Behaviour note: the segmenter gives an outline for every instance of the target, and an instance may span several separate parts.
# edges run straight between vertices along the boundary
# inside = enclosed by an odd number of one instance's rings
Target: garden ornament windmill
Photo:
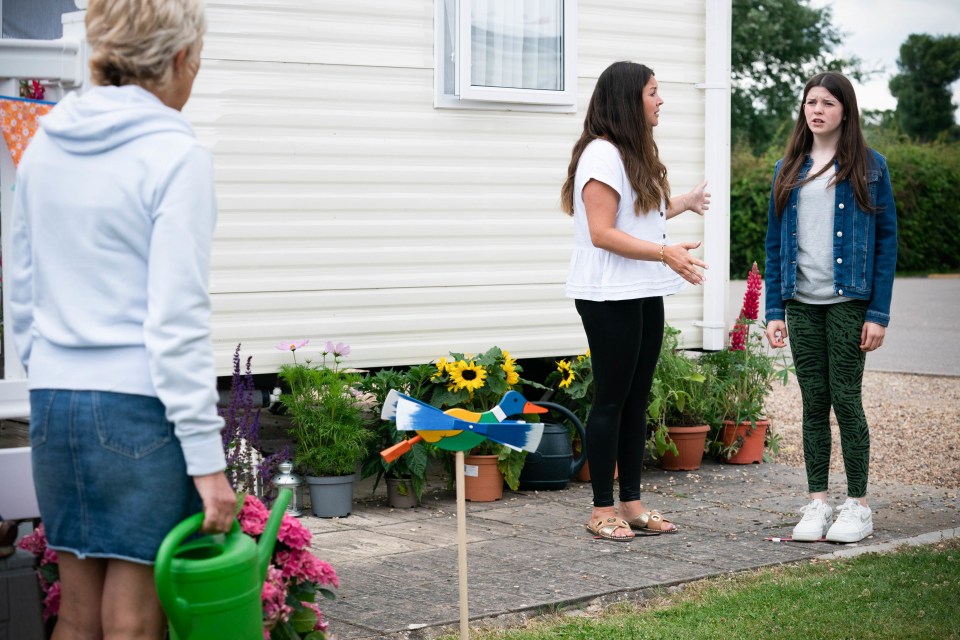
[[[543,432],[543,424],[505,419],[509,416],[527,413],[544,413],[548,410],[528,401],[518,392],[509,390],[495,407],[482,413],[456,408],[443,411],[391,389],[386,399],[381,415],[382,419],[395,421],[398,430],[416,432],[413,436],[381,452],[385,462],[392,462],[410,450],[415,443],[422,440],[433,444],[439,448],[455,452],[455,465],[457,504],[457,530],[460,598],[460,640],[469,638],[468,615],[466,548],[466,511],[464,491],[464,452],[489,439],[515,450],[532,452],[537,449]]]

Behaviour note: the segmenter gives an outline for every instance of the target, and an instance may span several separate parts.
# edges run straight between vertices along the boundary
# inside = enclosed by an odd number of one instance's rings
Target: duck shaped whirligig
[[[414,444],[422,439],[442,449],[453,451],[468,451],[487,438],[516,450],[536,451],[544,429],[542,423],[529,423],[524,421],[506,420],[507,416],[535,413],[547,413],[546,409],[528,401],[517,391],[508,391],[496,406],[484,412],[475,412],[460,408],[454,408],[443,411],[392,389],[384,402],[381,419],[395,421],[399,431],[415,431],[417,435],[380,452],[385,461],[391,462],[410,450]]]

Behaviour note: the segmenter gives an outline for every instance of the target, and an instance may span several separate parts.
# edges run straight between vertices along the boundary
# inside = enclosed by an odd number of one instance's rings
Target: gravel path
[[[864,375],[863,404],[870,429],[871,443],[870,479],[960,489],[960,377],[939,377],[866,371]],[[768,399],[767,410],[772,426],[783,438],[777,462],[803,468],[801,430],[802,408],[799,386],[793,377],[787,386],[776,385]],[[831,458],[831,471],[843,472],[839,433],[835,418],[831,415],[833,450]]]

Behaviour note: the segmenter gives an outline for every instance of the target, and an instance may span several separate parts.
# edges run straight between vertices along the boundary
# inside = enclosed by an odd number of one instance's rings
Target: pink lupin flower
[[[762,279],[755,261],[748,276],[746,290],[743,305],[741,312],[741,316],[750,320],[757,320],[759,313],[759,302],[762,289]]]
[[[746,348],[746,340],[750,326],[745,321],[743,315],[741,314],[730,334],[731,339],[730,350],[733,351],[744,351]]]

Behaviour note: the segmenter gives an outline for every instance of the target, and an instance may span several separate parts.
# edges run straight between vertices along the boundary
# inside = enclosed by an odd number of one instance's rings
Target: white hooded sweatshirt
[[[70,94],[43,119],[17,170],[14,205],[12,255],[6,266],[16,347],[27,371],[30,389],[98,390],[159,397],[184,451],[189,475],[213,474],[225,467],[220,431],[224,423],[216,411],[216,378],[210,334],[209,266],[216,211],[212,158],[199,144],[187,120],[146,90],[130,85],[122,87],[97,87],[83,95]]]

